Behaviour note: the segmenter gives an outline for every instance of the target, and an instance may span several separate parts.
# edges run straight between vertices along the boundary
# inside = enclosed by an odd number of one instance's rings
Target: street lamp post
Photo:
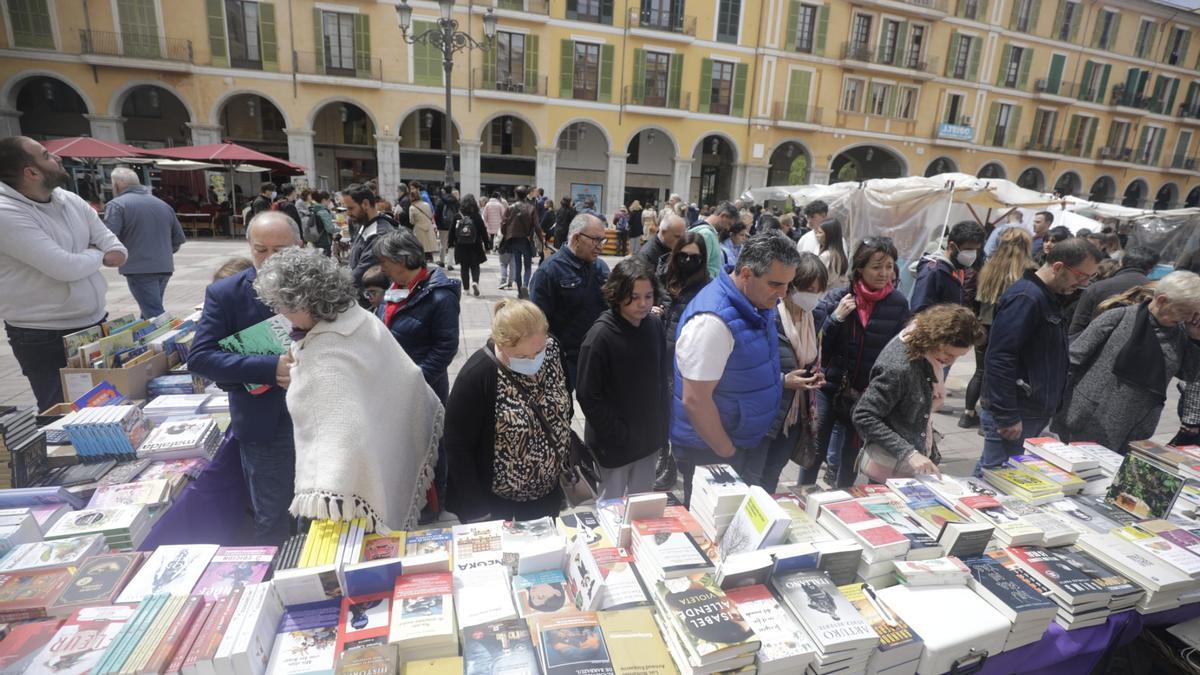
[[[430,44],[442,49],[445,92],[445,113],[443,123],[443,137],[445,145],[445,185],[453,189],[454,179],[452,135],[451,90],[454,53],[469,47],[488,49],[494,39],[498,20],[492,9],[488,9],[483,19],[485,42],[481,43],[465,32],[458,31],[459,23],[453,18],[454,0],[438,0],[440,15],[436,27],[418,34],[409,35],[413,10],[406,0],[402,0],[396,7],[398,22],[404,40],[410,44]]]

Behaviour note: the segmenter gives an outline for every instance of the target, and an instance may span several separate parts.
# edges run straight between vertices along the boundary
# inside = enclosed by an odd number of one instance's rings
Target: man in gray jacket
[[[35,395],[40,411],[64,399],[58,370],[67,365],[62,336],[99,324],[105,317],[106,282],[101,273],[100,266],[117,267],[126,263],[127,251],[83,198],[62,188],[69,179],[58,158],[28,136],[0,138],[0,254],[0,312],[12,350]]]
[[[112,171],[113,190],[118,196],[107,204],[105,212],[105,224],[127,248],[129,255],[126,264],[120,267],[119,273],[125,277],[130,291],[139,306],[141,318],[147,319],[164,314],[163,301],[165,289],[174,269],[173,255],[185,241],[184,232],[173,209],[165,202],[151,194],[149,187],[141,185],[135,172],[128,168],[120,167]]]

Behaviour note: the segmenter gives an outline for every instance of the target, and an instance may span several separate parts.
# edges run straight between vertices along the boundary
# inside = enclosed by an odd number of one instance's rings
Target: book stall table
[[[195,480],[189,482],[171,506],[155,524],[139,549],[143,551],[151,551],[160,546],[175,544],[205,544],[236,545],[248,543],[248,534],[250,500],[243,476],[238,441],[227,431],[212,461]]]

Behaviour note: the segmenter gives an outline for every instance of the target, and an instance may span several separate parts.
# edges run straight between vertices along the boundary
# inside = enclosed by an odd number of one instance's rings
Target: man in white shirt
[[[721,274],[697,294],[680,319],[681,330],[676,345],[675,386],[670,434],[672,451],[684,481],[685,503],[690,502],[692,477],[697,464],[727,463],[739,471],[748,453],[759,447],[777,414],[782,388],[775,309],[793,279],[800,256],[790,239],[778,232],[767,232],[749,238],[731,274]]]
[[[60,160],[32,138],[18,136],[0,139],[0,289],[0,312],[12,350],[35,395],[40,412],[64,400],[59,370],[67,365],[62,336],[99,324],[106,317],[105,302],[107,284],[100,271],[101,266],[118,267],[126,262],[127,250],[84,199],[63,189],[69,180]]]
[[[822,200],[814,200],[805,206],[804,212],[808,231],[801,236],[797,246],[798,251],[811,253],[818,256],[821,251],[821,246],[817,238],[816,231],[828,216],[828,205]]]

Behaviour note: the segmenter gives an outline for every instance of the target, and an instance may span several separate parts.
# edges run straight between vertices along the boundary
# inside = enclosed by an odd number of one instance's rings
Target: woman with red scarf
[[[907,323],[911,315],[906,297],[895,288],[897,251],[891,239],[886,237],[869,237],[859,243],[852,255],[849,286],[831,290],[813,312],[815,324],[822,329],[821,347],[826,383],[817,393],[818,449],[829,466],[826,481],[839,488],[852,485],[856,477],[856,458],[861,443],[849,418],[854,404],[865,389],[875,360],[886,345]],[[820,464],[800,472],[800,484],[815,484]]]

